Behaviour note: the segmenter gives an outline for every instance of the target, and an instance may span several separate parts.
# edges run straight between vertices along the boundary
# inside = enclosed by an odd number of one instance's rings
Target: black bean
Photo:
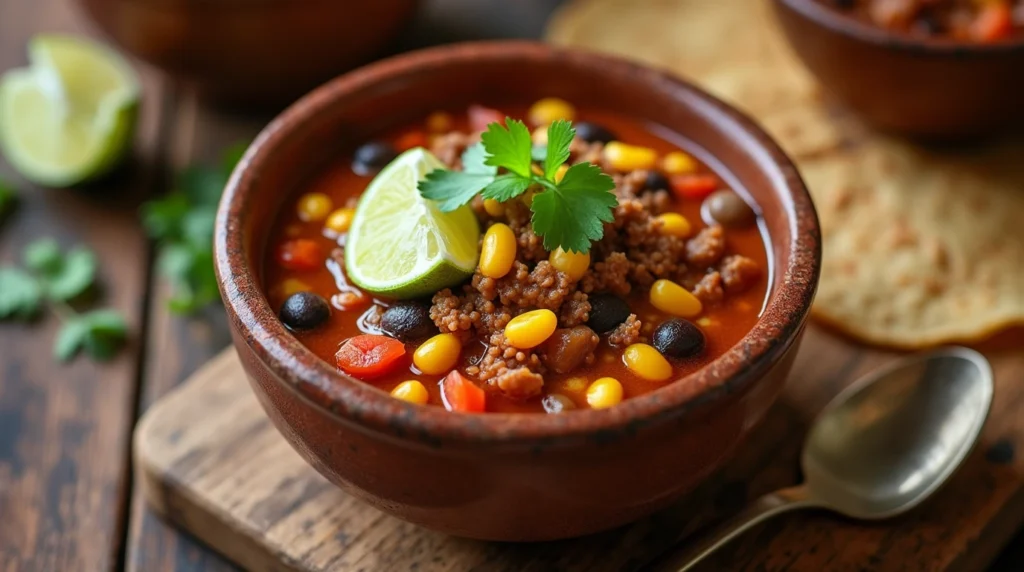
[[[755,221],[756,215],[753,210],[741,197],[731,190],[720,190],[714,192],[705,199],[702,208],[709,217],[726,227],[739,228],[748,226]]]
[[[416,301],[402,301],[391,305],[382,315],[380,325],[381,329],[386,333],[404,342],[410,342],[424,339],[438,333],[438,329],[431,319],[429,313],[429,305]]]
[[[653,346],[666,357],[677,358],[684,358],[696,355],[703,351],[705,344],[705,337],[702,331],[693,323],[683,319],[674,318],[662,323],[655,329],[652,340]]]
[[[392,145],[386,142],[376,141],[372,141],[358,147],[354,153],[352,169],[358,174],[364,176],[374,174],[388,164],[397,156],[397,152]]]
[[[661,173],[652,169],[648,174],[644,186],[644,190],[650,191],[663,190],[668,190],[670,187],[670,183],[666,177]]]
[[[286,299],[279,312],[279,317],[286,326],[293,330],[310,330],[322,325],[329,317],[331,312],[329,303],[322,297],[312,292],[305,291],[293,294]]]
[[[622,298],[608,293],[591,294],[588,299],[591,307],[587,324],[591,329],[598,333],[606,333],[625,321],[631,313],[629,306]]]
[[[598,142],[607,143],[618,138],[615,135],[615,134],[603,126],[590,122],[582,121],[575,124],[576,136],[590,143]]]

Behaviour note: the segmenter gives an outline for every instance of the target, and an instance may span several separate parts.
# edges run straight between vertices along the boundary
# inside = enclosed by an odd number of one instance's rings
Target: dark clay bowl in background
[[[624,524],[668,505],[720,466],[776,400],[795,355],[818,279],[820,260],[819,228],[811,200],[792,163],[758,126],[726,105],[679,79],[625,61],[525,42],[459,44],[416,52],[376,63],[329,82],[292,106],[265,128],[242,159],[224,193],[216,223],[215,259],[234,341],[254,391],[276,426],[307,461],[334,483],[384,511],[414,523],[460,536],[507,541],[545,540],[582,535]],[[386,392],[345,375],[307,350],[283,327],[265,298],[259,274],[268,228],[287,197],[341,147],[362,142],[381,129],[421,118],[432,110],[500,100],[523,103],[554,95],[582,104],[617,111],[687,135],[724,165],[723,174],[735,185],[746,189],[763,210],[775,270],[765,311],[751,332],[725,355],[694,374],[610,409],[579,411],[561,415],[515,414],[458,414],[392,399]]]
[[[356,2],[340,0],[77,0],[91,17],[121,48],[179,78],[197,85],[204,94],[218,100],[251,104],[287,103],[324,81],[379,54],[389,42],[404,30],[414,14],[420,0],[377,0]]]
[[[816,0],[772,0],[777,16],[792,48],[822,85],[873,125],[887,131],[927,139],[949,139],[987,135],[1021,127],[1024,117],[1021,95],[1024,91],[1024,40],[1019,39],[987,45],[963,43],[941,38],[924,38],[891,32],[856,19]]]

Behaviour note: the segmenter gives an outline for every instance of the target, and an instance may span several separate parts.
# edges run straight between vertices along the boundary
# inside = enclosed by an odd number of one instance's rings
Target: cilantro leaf
[[[35,316],[39,311],[44,291],[38,281],[25,271],[11,266],[0,267],[0,319],[17,319],[26,320]]]
[[[488,155],[485,163],[492,166],[504,168],[511,172],[526,178],[530,178],[532,165],[531,156],[532,143],[529,130],[522,121],[506,118],[504,126],[496,122],[488,125],[488,129],[481,134],[481,140]]]
[[[237,143],[224,150],[220,162],[214,165],[192,165],[182,170],[177,177],[174,191],[162,198],[148,202],[141,209],[142,223],[148,235],[156,241],[159,254],[158,263],[161,273],[172,283],[174,292],[168,304],[174,313],[191,313],[218,299],[218,286],[212,262],[212,236],[217,204],[232,171],[248,147],[248,143]]]
[[[463,166],[463,172],[470,173],[493,175],[497,174],[497,167],[486,164],[487,154],[482,143],[478,142],[466,148],[461,157]]]
[[[237,142],[226,148],[221,154],[221,167],[225,173],[229,175],[235,168],[249,147],[249,142]]]
[[[127,336],[127,325],[122,317],[115,310],[101,309],[77,315],[64,323],[56,338],[53,349],[54,357],[61,361],[68,361],[84,348],[94,359],[107,360],[114,356]]]
[[[533,212],[532,225],[535,232],[543,237],[544,247],[550,251],[560,246],[563,250],[584,253],[590,252],[591,241],[600,239],[603,235],[603,223],[613,221],[612,208],[617,205],[617,198],[610,192],[614,187],[614,181],[596,166],[590,163],[579,163],[569,168],[562,180],[555,188],[538,194],[534,197],[530,207]]]
[[[184,193],[179,192],[170,194],[160,199],[147,202],[142,205],[141,212],[142,223],[148,235],[155,240],[173,240],[179,238],[179,229],[190,208],[189,200]]]
[[[451,212],[466,204],[478,193],[494,180],[494,175],[437,169],[426,175],[425,179],[420,182],[418,186],[421,196],[438,202],[438,208],[444,212]]]
[[[553,122],[548,128],[548,141],[544,161],[544,177],[553,182],[557,169],[567,161],[570,155],[570,145],[576,134],[569,121],[560,119]]]
[[[37,275],[48,297],[54,300],[65,301],[71,300],[83,294],[94,285],[98,266],[95,254],[85,247],[75,247],[63,254],[55,239],[40,239],[28,245],[23,254],[26,266]]]
[[[495,177],[493,181],[483,189],[482,196],[485,198],[494,199],[503,202],[518,196],[525,192],[533,183],[530,179],[524,178],[512,173],[508,173]]]

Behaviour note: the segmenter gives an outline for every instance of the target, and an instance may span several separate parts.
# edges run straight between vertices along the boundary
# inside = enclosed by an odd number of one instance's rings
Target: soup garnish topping
[[[266,267],[268,297],[292,333],[322,359],[410,404],[442,406],[455,412],[532,412],[554,414],[610,407],[695,372],[736,344],[756,322],[768,288],[769,262],[756,208],[687,147],[658,137],[642,123],[598,110],[579,110],[563,99],[547,98],[511,114],[475,104],[463,112],[437,111],[418,123],[377,137],[303,187],[272,232]]]

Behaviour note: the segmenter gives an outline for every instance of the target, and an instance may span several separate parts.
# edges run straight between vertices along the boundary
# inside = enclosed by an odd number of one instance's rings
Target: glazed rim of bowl
[[[915,36],[890,30],[870,24],[850,15],[842,13],[839,9],[825,5],[821,0],[775,0],[817,24],[838,33],[884,47],[925,54],[950,55],[978,55],[1018,51],[1024,48],[1024,38],[1007,40],[991,43],[973,43],[960,41],[940,36]]]
[[[820,238],[816,214],[807,190],[788,156],[750,118],[677,77],[621,59],[530,42],[506,41],[466,43],[433,48],[389,58],[346,74],[318,88],[284,111],[258,135],[235,169],[227,185],[217,215],[214,250],[222,297],[235,314],[231,318],[239,330],[247,333],[245,342],[274,373],[288,382],[299,395],[333,415],[366,428],[437,446],[442,440],[481,444],[500,442],[531,443],[593,438],[606,438],[678,415],[682,409],[708,404],[762,376],[792,344],[802,328],[816,288],[820,266]],[[748,147],[783,203],[791,243],[788,266],[772,268],[784,278],[769,291],[768,300],[756,324],[738,343],[704,367],[651,392],[627,399],[614,408],[576,411],[563,415],[516,413],[471,414],[451,412],[439,407],[414,405],[391,397],[387,392],[345,374],[319,358],[288,332],[268,303],[258,276],[247,263],[244,216],[247,196],[254,194],[263,164],[272,160],[275,144],[314,121],[318,114],[334,105],[335,95],[365,88],[423,66],[438,67],[461,61],[505,62],[538,58],[621,77],[635,78],[645,89],[660,90],[699,108],[719,130],[749,141]]]

